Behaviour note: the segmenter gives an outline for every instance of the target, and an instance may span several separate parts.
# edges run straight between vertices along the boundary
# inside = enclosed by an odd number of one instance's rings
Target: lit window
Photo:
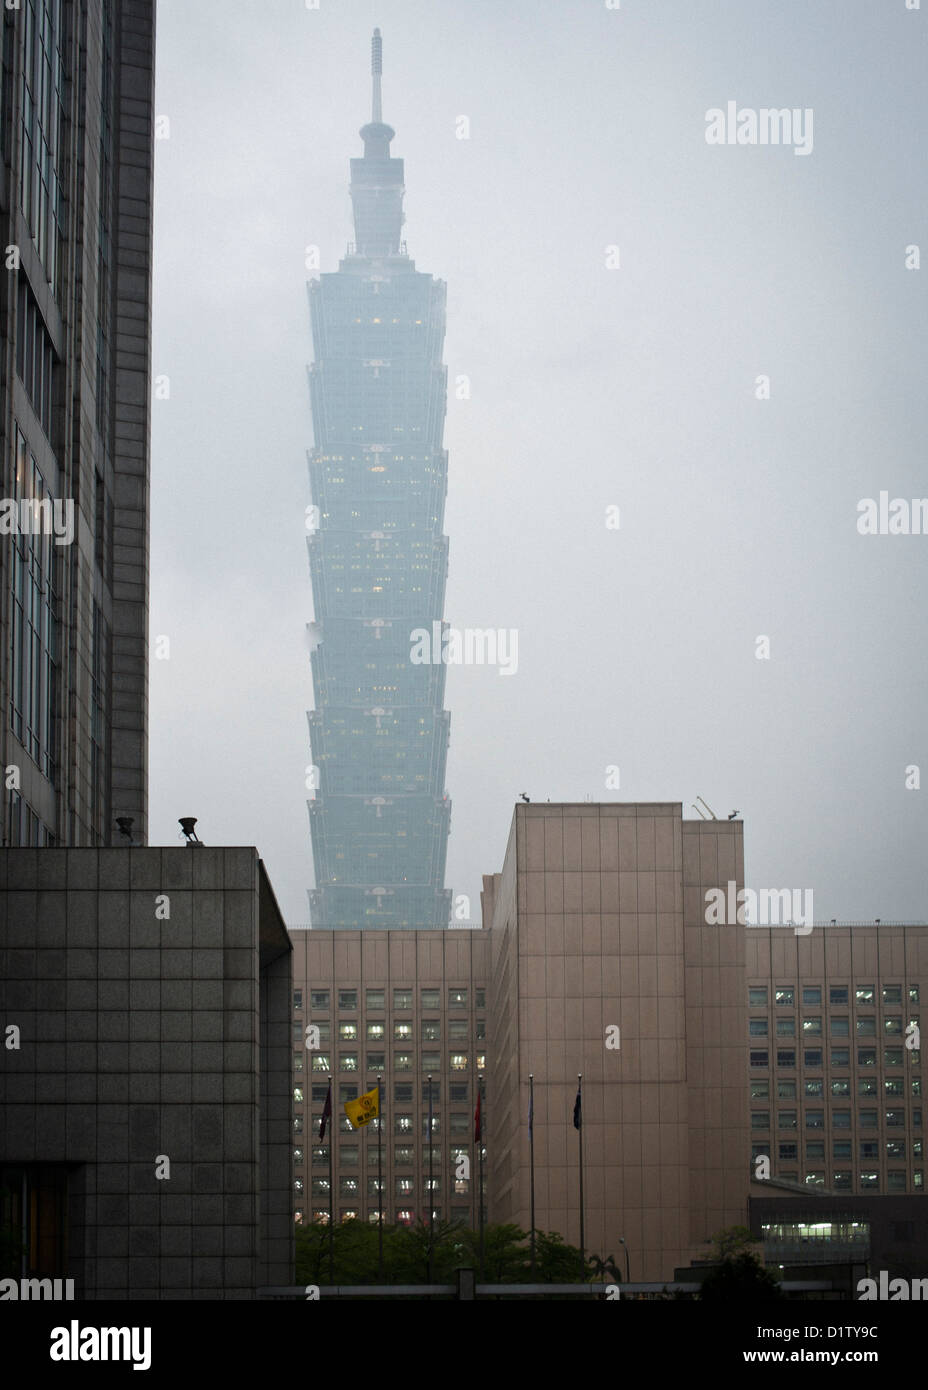
[[[358,1025],[355,1023],[339,1023],[339,1037],[341,1040],[354,1041],[358,1039]]]
[[[466,1071],[469,1065],[467,1053],[453,1052],[450,1055],[450,1067],[452,1071]]]
[[[453,1010],[458,1009],[462,1009],[467,1007],[467,988],[449,988],[448,995],[448,1007]]]
[[[775,1000],[777,1007],[793,1007],[795,991],[792,987],[782,987],[775,990]]]

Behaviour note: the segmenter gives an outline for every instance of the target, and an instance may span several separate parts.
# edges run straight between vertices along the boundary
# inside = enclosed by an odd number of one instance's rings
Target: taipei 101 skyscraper
[[[414,664],[412,633],[442,622],[448,553],[443,524],[448,459],[442,443],[448,378],[442,359],[445,324],[445,285],[416,269],[402,240],[404,163],[389,153],[394,130],[383,122],[381,104],[382,40],[376,29],[372,41],[372,119],[360,131],[365,153],[350,162],[355,239],[335,272],[325,273],[309,287],[315,360],[310,381],[315,443],[308,462],[316,528],[307,540],[316,624],[312,663],[315,709],[308,717],[317,792],[309,807],[316,885],[309,898],[314,928],[443,928],[449,923],[451,893],[443,887],[451,805],[443,787],[451,716],[444,710],[445,664]]]

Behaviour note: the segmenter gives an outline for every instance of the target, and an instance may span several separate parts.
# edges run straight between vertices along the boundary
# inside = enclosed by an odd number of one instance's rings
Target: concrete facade
[[[263,866],[254,849],[6,849],[0,853],[0,1015],[5,1030],[0,1069],[0,1166],[5,1224],[26,1230],[27,1272],[73,1277],[78,1299],[251,1298],[260,1286],[291,1282],[293,1229],[289,1200],[292,1125],[287,1037],[291,992],[291,947]]]
[[[744,928],[705,925],[705,891],[743,878],[742,823],[683,821],[679,803],[576,805],[544,804],[517,805],[502,873],[484,878],[483,920],[490,925],[490,1011],[492,1034],[487,1075],[493,1133],[489,1145],[489,1219],[529,1226],[530,1197],[528,1115],[529,1073],[534,1075],[536,1227],[559,1231],[571,1244],[580,1245],[578,1134],[572,1122],[579,1073],[583,1075],[584,1233],[587,1253],[620,1255],[620,1236],[627,1242],[633,1279],[665,1279],[720,1228],[746,1221],[748,1180],[746,996],[744,988]]]

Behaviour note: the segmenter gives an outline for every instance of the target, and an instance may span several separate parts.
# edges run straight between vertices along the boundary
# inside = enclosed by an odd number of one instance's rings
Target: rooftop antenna
[[[372,101],[372,123],[382,123],[382,95],[381,88],[382,66],[382,40],[380,28],[374,28],[371,47]]]
[[[706,820],[710,819],[708,816],[704,815],[701,809],[700,809],[695,802],[691,804],[692,808],[697,812],[701,819]]]
[[[701,802],[703,806],[709,813],[709,817],[703,817],[704,820],[710,818],[713,820],[719,819],[701,796],[697,796],[697,802]]]

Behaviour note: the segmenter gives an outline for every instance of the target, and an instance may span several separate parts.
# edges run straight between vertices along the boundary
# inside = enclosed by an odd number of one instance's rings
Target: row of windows
[[[417,1219],[417,1213],[408,1208],[395,1209],[393,1218],[396,1225],[413,1226]],[[451,1220],[469,1224],[472,1215],[470,1206],[452,1206]],[[329,1225],[329,1208],[314,1208],[312,1212],[313,1224]],[[360,1218],[360,1212],[357,1207],[341,1208],[337,1218],[343,1222]],[[304,1209],[298,1206],[294,1212],[294,1222],[298,1225],[304,1224]],[[368,1221],[374,1223],[380,1221],[380,1212],[376,1209],[368,1210]],[[442,1215],[442,1208],[437,1206],[432,1209],[434,1220],[439,1221]],[[390,1222],[390,1212],[386,1209],[382,1215],[385,1222]],[[422,1219],[428,1221],[428,1209],[422,1212]]]
[[[884,1078],[883,1089],[886,1097],[904,1097],[911,1089],[911,1094],[918,1097],[922,1095],[921,1078],[910,1078],[908,1085],[904,1077]],[[879,1080],[875,1077],[863,1077],[858,1079],[858,1094],[863,1097],[876,1097],[880,1092]],[[805,1097],[823,1097],[829,1092],[823,1079],[806,1079],[803,1084]],[[776,1089],[777,1099],[795,1099],[797,1095],[797,1082],[793,1080],[778,1079]],[[768,1080],[752,1079],[751,1084],[751,1101],[770,1099],[770,1084]],[[830,1082],[830,1094],[834,1097],[852,1095],[850,1079],[838,1079]]]
[[[900,1067],[905,1064],[906,1048],[884,1048],[884,1067]],[[876,1067],[878,1058],[876,1048],[857,1048],[857,1065],[861,1067]],[[778,1049],[776,1055],[777,1067],[793,1069],[797,1066],[796,1049]],[[833,1048],[830,1055],[832,1068],[846,1068],[850,1066],[850,1048]],[[803,1053],[804,1066],[811,1068],[823,1068],[823,1054],[822,1049],[806,1049]],[[767,1050],[750,1050],[750,1068],[761,1069],[769,1067],[769,1054]],[[913,1065],[920,1065],[920,1052],[912,1050],[908,1055]]]
[[[420,1040],[424,1042],[441,1042],[441,1019],[422,1019],[420,1023]],[[447,1023],[449,1041],[470,1039],[471,1034],[469,1020],[452,1020]],[[368,1041],[386,1041],[388,1025],[383,1021],[372,1021],[367,1023],[364,1030]],[[351,1022],[338,1024],[338,1037],[340,1041],[355,1042],[361,1038],[361,1025]],[[393,1026],[393,1041],[414,1041],[414,1025],[410,1022],[396,1022]],[[324,1021],[310,1025],[318,1029],[318,1039],[320,1043],[329,1043],[331,1039],[331,1025]],[[473,1036],[479,1041],[486,1038],[486,1019],[476,1019]],[[306,1027],[299,1022],[293,1025],[293,1040],[303,1042]]]
[[[861,1036],[874,1036],[878,1033],[876,1015],[863,1015],[856,1018],[856,1035]],[[888,1035],[902,1036],[907,1031],[902,1015],[888,1015],[883,1018],[883,1032]],[[850,1020],[848,1016],[829,1017],[829,1034],[835,1037],[850,1037]],[[796,1017],[779,1017],[775,1019],[776,1037],[796,1037]],[[821,1036],[823,1032],[823,1020],[819,1015],[802,1019],[802,1036]],[[749,1036],[754,1037],[768,1037],[769,1020],[764,1018],[749,1018]],[[908,1019],[908,1025],[919,1024],[918,1016]]]
[[[828,1187],[837,1191],[851,1191],[853,1187],[853,1173],[849,1170],[833,1171],[830,1177],[823,1171],[806,1172],[803,1177],[805,1184],[811,1187]],[[859,1172],[858,1177],[859,1189],[863,1191],[878,1191],[880,1187],[880,1176],[878,1172],[870,1170]],[[890,1171],[887,1176],[886,1190],[890,1192],[907,1192],[907,1174],[903,1171]],[[924,1170],[918,1170],[913,1174],[912,1187],[919,1191],[924,1191]],[[798,1171],[784,1171],[777,1174],[780,1178],[799,1181]]]
[[[885,1140],[885,1153],[888,1158],[899,1159],[906,1159],[906,1139]],[[851,1140],[834,1140],[832,1146],[832,1156],[836,1159],[852,1159],[852,1145]],[[798,1157],[798,1142],[780,1142],[778,1146],[778,1156],[781,1161],[796,1161]],[[825,1142],[820,1140],[806,1140],[806,1159],[825,1159]],[[879,1141],[863,1140],[859,1142],[859,1158],[878,1158],[880,1154]],[[923,1158],[923,1140],[917,1139],[912,1142],[912,1157],[918,1159]]]
[[[453,1011],[468,1008],[468,987],[449,987],[447,991],[447,1007]],[[354,1011],[358,1009],[359,990],[354,988],[337,990],[337,1006],[340,1011]],[[393,993],[393,1010],[412,1010],[414,990],[405,988],[394,988]],[[330,989],[309,990],[310,1007],[314,1011],[330,1010]],[[441,990],[437,988],[422,988],[420,992],[421,1007],[425,1009],[436,1009],[441,1007]],[[386,990],[382,989],[366,989],[365,994],[366,1010],[385,1009]],[[474,990],[475,1008],[486,1008],[486,988],[478,988]],[[293,994],[294,1011],[299,1012],[303,1009],[304,990],[298,987]]]
[[[441,1053],[422,1052],[417,1068],[413,1053],[395,1053],[392,1059],[393,1072],[420,1070],[435,1074],[435,1085],[439,1084],[442,1062]],[[341,1053],[338,1059],[338,1071],[356,1073],[361,1071],[359,1053]],[[468,1072],[470,1064],[469,1053],[452,1052],[447,1055],[451,1072]],[[313,1053],[311,1070],[315,1073],[331,1074],[331,1054]],[[367,1054],[367,1073],[376,1073],[385,1071],[385,1053]],[[479,1053],[474,1056],[475,1067],[479,1072],[486,1069],[486,1053]],[[297,1052],[294,1056],[296,1073],[303,1070],[303,1055]]]
[[[856,1003],[873,1004],[879,996],[879,988],[872,985],[855,986],[852,992],[849,986],[828,986],[829,1005],[848,1005],[852,993]],[[794,1007],[797,990],[794,986],[774,988],[774,1000],[776,1007]],[[804,1006],[822,1006],[823,986],[803,986],[799,991]],[[882,1003],[891,1005],[903,1003],[905,992],[903,985],[884,985],[882,989]],[[768,1007],[768,986],[749,987],[749,1004],[751,1008]],[[909,1003],[919,1003],[919,986],[915,984],[908,987],[907,997]]]
[[[338,1167],[359,1166],[360,1144],[341,1142],[338,1147]],[[393,1147],[393,1161],[395,1166],[414,1166],[416,1148],[409,1143]],[[445,1151],[441,1145],[424,1145],[421,1152],[423,1164],[427,1166],[430,1160],[434,1165],[441,1165]],[[312,1166],[328,1166],[330,1148],[328,1144],[316,1144],[311,1148]],[[459,1160],[470,1155],[470,1145],[451,1145],[449,1152],[452,1166],[456,1166]],[[293,1149],[293,1160],[296,1165],[302,1165],[305,1160],[305,1147],[299,1146]],[[368,1164],[374,1167],[378,1161],[378,1147],[372,1144],[368,1150]],[[388,1151],[384,1150],[385,1162]],[[485,1158],[486,1152],[485,1147],[482,1151]]]
[[[825,1128],[825,1111],[820,1109],[807,1109],[804,1113],[804,1124],[807,1129]],[[791,1109],[777,1111],[777,1129],[796,1129],[798,1111]],[[858,1110],[857,1115],[858,1128],[878,1128],[878,1112],[874,1110]],[[885,1126],[904,1128],[906,1124],[906,1113],[904,1109],[885,1110]],[[848,1110],[831,1111],[831,1128],[850,1129],[852,1112]],[[770,1128],[770,1112],[765,1110],[751,1111],[751,1127],[755,1130],[766,1130]],[[914,1108],[912,1114],[912,1126],[916,1129],[921,1128],[921,1108]]]
[[[47,439],[52,442],[53,373],[55,357],[51,341],[40,313],[24,276],[20,276],[17,288],[16,369]]]
[[[361,1190],[361,1179],[349,1176],[341,1176],[338,1181],[338,1191],[340,1196],[347,1197],[358,1195]],[[413,1196],[415,1191],[414,1179],[403,1177],[394,1178],[394,1191],[396,1196]],[[311,1181],[311,1190],[313,1197],[328,1196],[331,1189],[328,1177],[314,1177]],[[388,1190],[387,1179],[379,1180],[375,1177],[367,1179],[367,1195],[377,1197],[380,1193]],[[424,1178],[422,1186],[425,1192],[439,1193],[442,1188],[442,1179],[438,1177]],[[466,1195],[470,1189],[470,1182],[466,1179],[454,1179],[452,1185],[452,1189],[456,1195]],[[301,1194],[305,1189],[304,1179],[296,1178],[293,1184],[294,1191]]]
[[[32,502],[32,528],[11,536],[12,643],[11,698],[10,718],[13,731],[45,776],[55,781],[54,748],[57,685],[56,676],[57,610],[56,580],[59,553],[51,527],[45,524],[52,511],[52,500],[23,432],[15,425],[14,492],[16,503]]]
[[[447,1132],[453,1136],[471,1135],[473,1131],[473,1116],[468,1112],[459,1112],[448,1115]],[[400,1136],[413,1135],[416,1130],[415,1118],[410,1114],[398,1114],[393,1116],[393,1133]],[[356,1134],[346,1114],[337,1119],[337,1132],[344,1134]],[[298,1136],[306,1133],[303,1114],[298,1114],[293,1117],[293,1133]],[[442,1134],[442,1118],[434,1113],[432,1117],[431,1133],[433,1137]],[[313,1137],[319,1136],[322,1114],[312,1115],[311,1132]],[[426,1139],[429,1134],[429,1118],[427,1114],[421,1117],[421,1133]],[[367,1127],[368,1131],[376,1132],[378,1121],[373,1119]],[[486,1130],[486,1116],[481,1122]]]
[[[439,1080],[434,1079],[430,1086],[427,1080],[421,1083],[422,1103],[428,1105],[430,1096],[434,1107],[441,1104],[441,1086]],[[449,1100],[451,1104],[466,1103],[469,1099],[470,1087],[468,1081],[449,1083]],[[395,1082],[393,1088],[393,1100],[402,1103],[412,1103],[414,1096],[414,1083]],[[325,1104],[329,1086],[313,1084],[310,1089],[312,1104]],[[339,1103],[357,1098],[357,1086],[344,1083],[339,1083]],[[304,1100],[305,1088],[301,1085],[296,1085],[293,1092],[295,1104],[302,1104]]]

